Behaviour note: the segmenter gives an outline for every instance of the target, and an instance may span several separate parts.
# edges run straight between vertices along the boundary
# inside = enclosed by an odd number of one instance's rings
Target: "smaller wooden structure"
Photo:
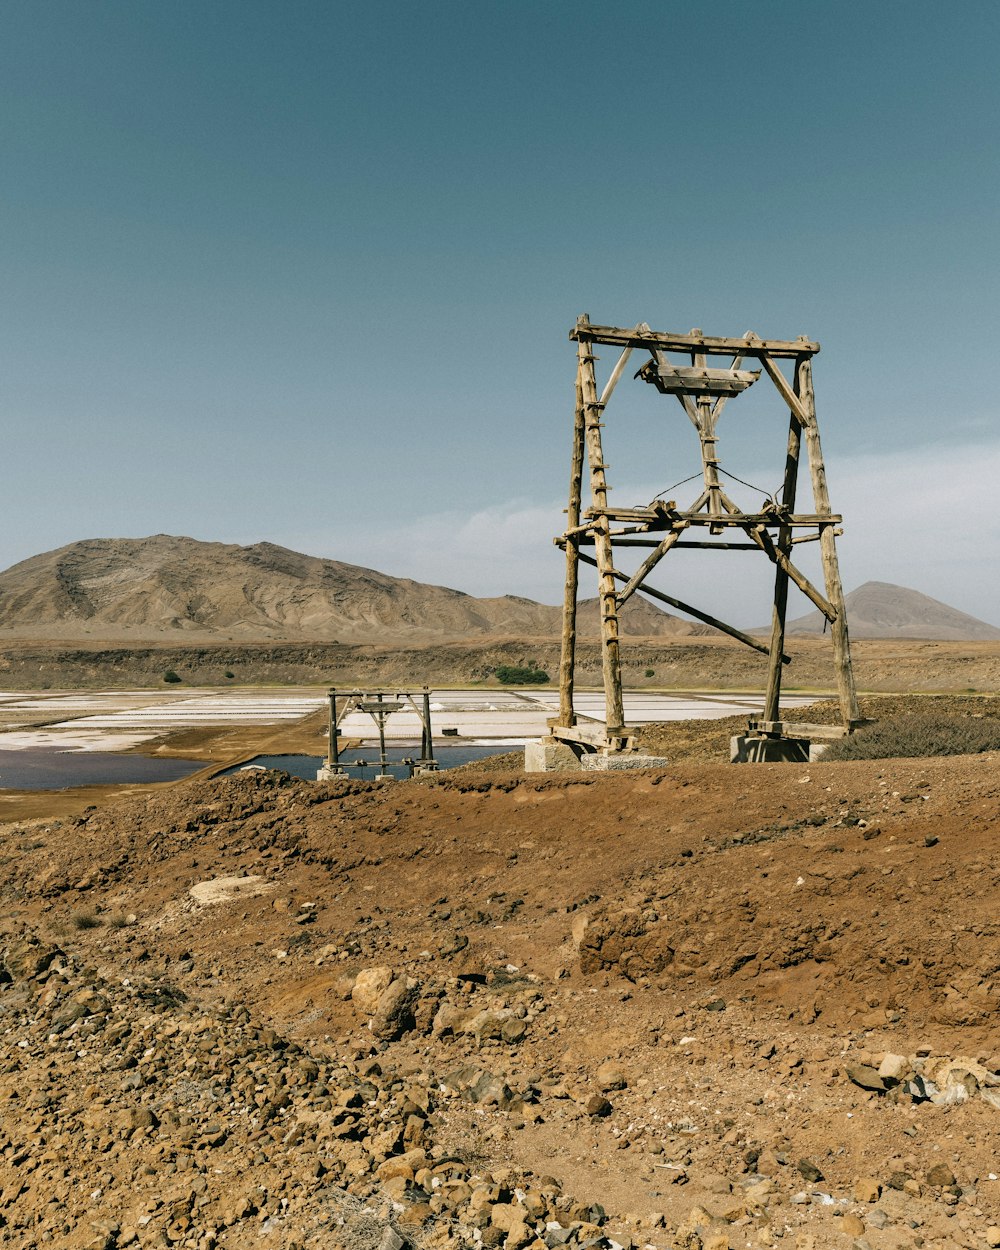
[[[705,336],[699,328],[687,333],[658,333],[641,323],[633,328],[593,325],[584,314],[568,336],[577,343],[577,368],[567,529],[554,541],[564,550],[566,563],[558,717],[550,725],[551,735],[577,752],[627,753],[635,747],[624,717],[618,619],[621,608],[637,591],[709,625],[769,656],[765,714],[750,722],[750,758],[783,758],[782,741],[820,739],[849,732],[860,722],[835,540],[842,518],[831,510],[814,401],[812,361],[820,345],[803,337],[791,341]],[[606,408],[635,351],[647,356],[634,376],[679,403],[698,436],[701,455],[701,490],[687,506],[657,498],[642,508],[612,505],[602,436]],[[774,571],[771,635],[767,643],[646,583],[649,576],[669,552],[685,548],[703,550],[750,550],[766,557]],[[781,492],[753,512],[745,512],[726,493],[716,431],[724,408],[765,374],[790,415]],[[790,661],[785,651],[786,605],[790,581],[820,610],[830,625],[841,717],[840,726],[785,725],[780,716],[781,669]],[[601,731],[578,725],[573,707],[579,562],[597,567],[606,724]],[[795,545],[813,541],[820,545],[824,587],[815,586],[793,562]],[[620,354],[600,390],[595,371],[597,345],[615,347]],[[813,494],[812,511],[798,509],[798,477],[803,451]],[[621,571],[620,559],[646,552],[632,572]],[[584,511],[582,496],[585,468],[589,475],[590,506]],[[728,357],[724,367],[710,367],[709,361]]]
[[[408,692],[392,693],[385,691],[365,692],[358,690],[340,696],[341,700],[338,708],[338,691],[329,689],[329,725],[327,758],[316,774],[319,781],[346,774],[346,768],[340,763],[339,742],[339,727],[342,720],[353,710],[368,713],[378,728],[380,752],[380,770],[375,780],[395,780],[394,776],[387,771],[388,762],[385,738],[385,726],[390,714],[410,708],[417,714],[421,724],[421,750],[419,760],[405,762],[410,765],[411,774],[437,771],[438,765],[433,755],[433,742],[429,688],[425,687],[418,696]]]

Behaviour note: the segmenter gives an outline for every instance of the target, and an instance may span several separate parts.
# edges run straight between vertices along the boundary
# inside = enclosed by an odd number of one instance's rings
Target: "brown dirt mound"
[[[386,787],[344,780],[324,787],[259,773],[134,797],[73,820],[4,827],[0,841],[8,946],[32,934],[64,951],[66,988],[19,976],[0,995],[12,1036],[28,1042],[8,1058],[0,1192],[23,1195],[3,1208],[8,1242],[27,1248],[48,1231],[61,1246],[90,1246],[97,1189],[103,1214],[144,1245],[339,1245],[333,1224],[315,1223],[316,1160],[327,1170],[326,1197],[346,1191],[418,1246],[549,1245],[547,1223],[568,1231],[566,1244],[695,1245],[852,1247],[983,1246],[1000,1210],[993,1145],[1000,1112],[987,1098],[996,1071],[998,815],[997,755],[936,760],[743,767],[682,761],[663,773],[552,778],[468,772]],[[123,1054],[70,1020],[52,1042],[52,1011],[84,990],[116,1002],[127,981],[156,996],[184,994],[182,1020],[229,1020],[244,1033],[219,1035],[218,1049],[158,1038],[172,1016],[137,1014]],[[393,1143],[359,1120],[348,1149],[308,1117],[324,1110],[295,1093],[286,1059],[272,1071],[260,1050],[266,1028],[317,1064],[332,1107],[373,1058],[385,1075],[372,1097]],[[162,1060],[140,1100],[157,1116],[126,1149],[117,1120],[99,1123],[93,1148],[52,1107],[117,1095],[150,1046]],[[241,1182],[267,1191],[255,1214],[224,1207],[212,1151],[183,1138],[185,1114],[201,1142],[212,1125],[231,1134]],[[403,1151],[406,1125],[420,1099],[434,1169],[393,1186],[378,1169]],[[259,875],[270,891],[201,908],[189,892],[200,881]],[[266,1124],[239,1121],[241,1088],[271,1100],[287,1086],[291,1101]],[[358,972],[383,967],[390,979],[373,1017],[350,997]],[[444,1160],[454,1155],[461,1185],[442,1203]],[[177,1105],[181,1083],[208,1100],[198,1113]],[[274,1178],[283,1168],[301,1181],[282,1191]],[[61,1184],[57,1226],[49,1183]],[[41,1105],[14,1091],[41,1089]]]

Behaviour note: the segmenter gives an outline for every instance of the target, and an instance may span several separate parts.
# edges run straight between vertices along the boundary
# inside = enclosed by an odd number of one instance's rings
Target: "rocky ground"
[[[475,770],[382,787],[373,782],[304,783],[258,773],[137,794],[62,820],[24,820],[1,827],[0,1244],[113,1250],[127,1246],[310,1248],[619,1247],[977,1248],[1000,1244],[1000,1053],[994,1028],[999,1006],[997,755],[912,761],[736,767],[690,759],[662,773],[544,778]]]

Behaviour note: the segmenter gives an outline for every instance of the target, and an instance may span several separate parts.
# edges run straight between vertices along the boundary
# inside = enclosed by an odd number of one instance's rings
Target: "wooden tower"
[[[860,722],[835,540],[842,518],[831,511],[814,401],[811,363],[820,345],[801,337],[793,341],[764,340],[750,332],[743,338],[706,337],[698,329],[686,334],[656,333],[643,323],[632,329],[592,325],[584,314],[568,336],[577,343],[577,378],[567,530],[554,541],[565,550],[566,570],[560,676],[560,709],[551,734],[579,751],[628,752],[634,737],[624,722],[618,612],[637,591],[716,628],[770,657],[764,717],[751,721],[751,735],[761,744],[754,757],[768,758],[767,746],[793,736],[797,741],[847,734]],[[701,450],[701,491],[687,508],[658,498],[644,508],[617,508],[611,505],[602,441],[605,410],[634,351],[648,355],[635,377],[676,398],[696,431]],[[647,578],[669,552],[680,548],[750,550],[765,555],[774,569],[772,628],[769,644],[645,583]],[[717,425],[725,405],[766,373],[790,415],[781,497],[766,502],[758,512],[744,512],[726,494],[717,449]],[[841,726],[785,726],[780,717],[781,669],[790,659],[785,653],[785,625],[788,585],[791,580],[823,614],[830,625],[841,717]],[[573,706],[579,561],[598,568],[603,676],[607,726],[598,734],[589,726],[578,726]],[[824,588],[820,591],[792,561],[794,546],[811,540],[820,543]],[[814,512],[796,512],[798,473],[803,450],[811,481]],[[621,349],[603,389],[597,389],[595,345]],[[629,548],[645,549],[646,555],[631,575],[619,571],[614,553]],[[590,507],[582,509],[584,466],[589,470]],[[714,357],[728,357],[724,367],[708,367]],[[759,369],[744,369],[745,362],[759,364]]]

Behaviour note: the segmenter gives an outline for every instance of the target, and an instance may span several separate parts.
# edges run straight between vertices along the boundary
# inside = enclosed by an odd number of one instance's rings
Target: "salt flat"
[[[0,742],[4,749],[43,748],[68,751],[113,751],[133,748],[170,732],[195,727],[280,724],[294,721],[327,706],[326,690],[299,688],[283,690],[127,691],[0,693]],[[435,739],[451,728],[465,741],[491,740],[511,745],[545,734],[548,721],[559,711],[557,689],[556,688],[435,690],[430,693]],[[752,714],[763,709],[763,694],[667,693],[642,691],[625,694],[626,722],[631,725],[687,719],[715,719],[736,714]],[[419,740],[422,728],[417,713],[409,708],[389,715],[386,726],[386,739],[397,742]],[[604,723],[604,693],[586,691],[575,694],[574,708],[583,722]],[[354,711],[340,722],[344,738],[377,739],[377,726],[368,714]],[[783,705],[797,706],[814,701],[814,696],[790,696]]]

